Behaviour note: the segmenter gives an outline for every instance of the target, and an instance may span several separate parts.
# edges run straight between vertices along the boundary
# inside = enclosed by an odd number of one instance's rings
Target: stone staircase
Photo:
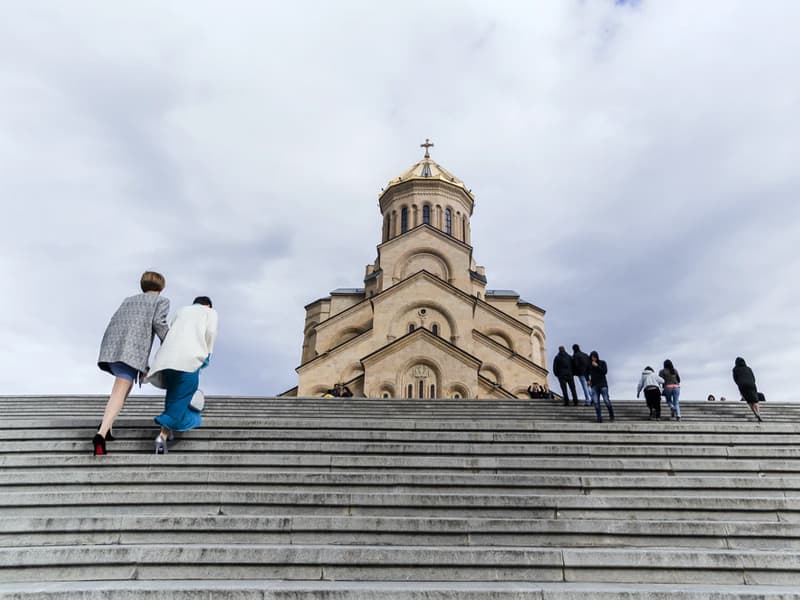
[[[743,402],[683,403],[684,421],[647,421],[644,401],[616,401],[617,422],[595,423],[593,409],[548,401],[396,400],[208,397],[204,427],[178,436],[167,456],[151,455],[160,398],[130,398],[105,457],[91,457],[90,442],[106,397],[78,397],[0,397],[0,599],[192,598],[441,599],[704,598],[800,598],[800,404],[764,404],[765,424],[757,424]]]

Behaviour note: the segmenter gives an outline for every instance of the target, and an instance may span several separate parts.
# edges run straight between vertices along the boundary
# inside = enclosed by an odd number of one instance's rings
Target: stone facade
[[[343,288],[307,305],[298,386],[283,395],[313,396],[322,394],[336,383],[346,383],[357,396],[392,398],[494,398],[527,397],[526,390],[531,383],[545,384],[547,375],[545,346],[544,311],[509,290],[488,290],[485,269],[474,262],[470,223],[475,203],[472,192],[462,182],[430,158],[427,148],[424,159],[390,182],[378,197],[383,223],[377,259],[365,268],[364,288]]]

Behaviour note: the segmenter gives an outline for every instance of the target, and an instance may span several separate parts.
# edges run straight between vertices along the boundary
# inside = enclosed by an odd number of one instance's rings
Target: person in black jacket
[[[759,409],[759,394],[757,389],[756,382],[752,369],[748,366],[742,357],[735,358],[735,365],[732,371],[734,381],[739,389],[743,400],[747,402],[759,422],[763,422]]]
[[[590,363],[588,375],[588,382],[592,389],[595,403],[597,422],[602,422],[602,412],[600,400],[601,396],[608,410],[610,422],[615,420],[613,408],[609,396],[607,377],[607,366],[606,362],[599,359],[598,352],[593,350],[590,354]]]
[[[590,406],[593,402],[593,400],[587,384],[587,377],[590,363],[590,359],[588,355],[581,351],[578,344],[573,344],[572,348],[573,350],[572,362],[573,366],[573,374],[578,380],[582,387],[584,395],[585,406]]]
[[[564,401],[564,406],[569,406],[569,397],[567,391],[568,386],[572,394],[573,405],[578,405],[577,395],[573,377],[572,357],[566,351],[564,346],[559,346],[559,351],[553,361],[553,372],[560,384]]]

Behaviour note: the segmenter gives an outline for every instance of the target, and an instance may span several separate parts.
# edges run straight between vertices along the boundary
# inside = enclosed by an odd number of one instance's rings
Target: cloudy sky
[[[382,186],[421,157],[424,137],[434,140],[433,157],[464,180],[477,196],[472,238],[478,263],[486,266],[490,288],[512,288],[547,311],[548,352],[577,341],[609,361],[612,397],[632,397],[641,368],[671,358],[683,375],[683,399],[736,394],[729,373],[736,355],[746,357],[769,399],[796,399],[795,371],[800,367],[800,334],[797,326],[800,223],[800,35],[800,4],[791,0],[758,3],[728,0],[475,2],[458,1],[132,2],[31,2],[5,2],[0,27],[0,201],[2,206],[0,324],[0,393],[107,393],[112,381],[95,367],[99,341],[110,316],[124,297],[137,292],[138,276],[149,267],[165,273],[173,308],[207,293],[220,312],[220,340],[202,386],[210,393],[273,394],[295,385],[305,305],[337,287],[359,286],[381,236],[377,195]]]

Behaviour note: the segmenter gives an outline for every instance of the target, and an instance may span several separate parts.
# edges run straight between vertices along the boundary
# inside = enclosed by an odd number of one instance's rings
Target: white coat
[[[218,318],[215,310],[200,304],[193,304],[179,309],[171,320],[169,332],[159,348],[147,377],[146,381],[161,389],[165,388],[163,371],[169,369],[186,372],[193,372],[198,370],[208,356],[212,353],[216,337]]]

